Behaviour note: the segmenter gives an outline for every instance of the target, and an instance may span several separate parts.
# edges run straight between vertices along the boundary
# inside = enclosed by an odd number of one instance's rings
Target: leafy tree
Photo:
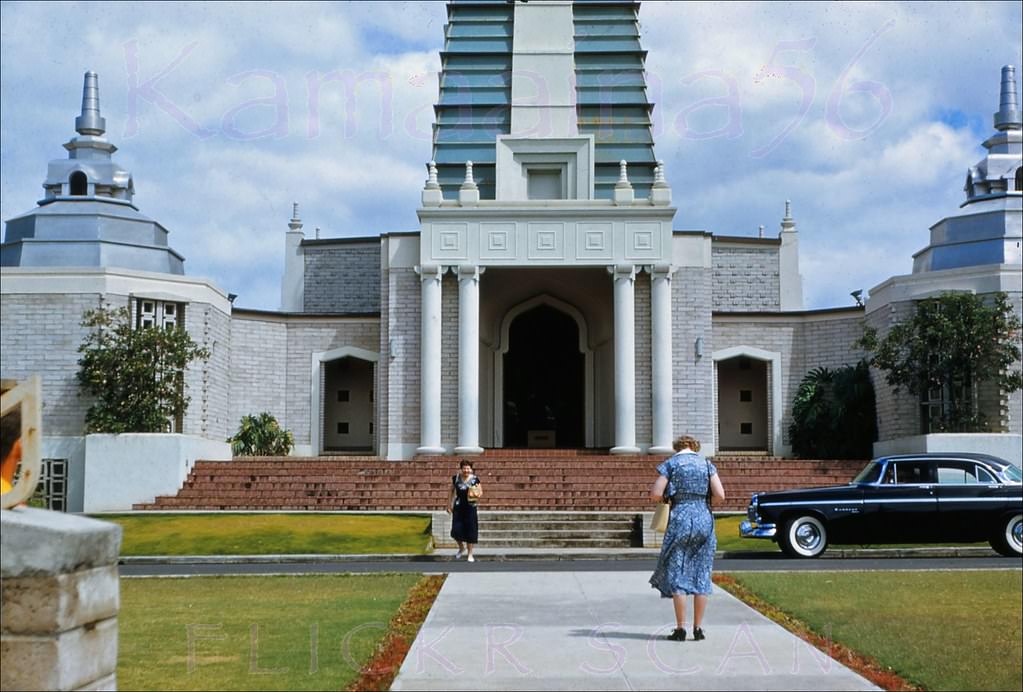
[[[168,432],[175,420],[184,415],[190,400],[184,388],[184,370],[192,361],[209,359],[210,351],[197,345],[183,328],[133,328],[128,308],[101,308],[84,312],[81,325],[92,330],[84,339],[78,350],[81,355],[77,376],[81,389],[98,400],[86,412],[86,431],[95,433]]]
[[[950,293],[918,301],[913,317],[895,325],[882,340],[875,329],[867,327],[857,345],[872,353],[869,364],[885,372],[886,382],[897,391],[904,389],[920,398],[937,398],[940,403],[928,412],[928,432],[948,431],[975,432],[988,430],[988,422],[978,406],[977,390],[980,383],[994,380],[1004,393],[1011,393],[1023,387],[1023,374],[1016,365],[1020,358],[1020,319],[1013,311],[1006,294],[1001,292],[986,297],[968,293]]]
[[[868,458],[872,456],[872,444],[877,438],[876,414],[874,392],[866,362],[862,361],[854,366],[845,366],[833,370],[823,367],[815,368],[805,375],[800,384],[793,406],[793,421],[788,430],[793,449],[798,456],[825,458]]]
[[[232,453],[236,456],[281,456],[289,454],[294,444],[293,433],[281,427],[275,417],[268,412],[264,412],[255,416],[249,415],[241,417],[240,426],[236,434],[227,440],[232,446]]]

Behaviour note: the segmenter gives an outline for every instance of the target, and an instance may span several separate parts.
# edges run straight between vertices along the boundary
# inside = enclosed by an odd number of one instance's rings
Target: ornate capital
[[[420,275],[420,279],[424,282],[430,280],[440,283],[441,279],[447,268],[440,265],[417,265],[414,269],[415,272]]]
[[[612,275],[614,281],[623,280],[634,281],[637,271],[637,266],[632,264],[615,264],[607,267],[608,273]]]
[[[480,278],[480,275],[485,272],[485,267],[480,267],[477,265],[460,265],[452,268],[460,283],[464,281],[470,281],[478,283]]]

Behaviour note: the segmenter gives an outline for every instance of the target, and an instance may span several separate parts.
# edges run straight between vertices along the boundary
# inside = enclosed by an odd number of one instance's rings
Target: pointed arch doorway
[[[499,347],[495,353],[494,439],[497,447],[542,447],[575,448],[593,446],[593,356],[589,346],[585,319],[576,308],[551,296],[541,294],[509,310],[502,321]]]

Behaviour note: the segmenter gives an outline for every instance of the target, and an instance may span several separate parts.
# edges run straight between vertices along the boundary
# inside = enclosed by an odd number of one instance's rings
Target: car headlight
[[[753,492],[747,514],[748,519],[753,522],[759,522],[758,506],[759,504],[758,495]]]

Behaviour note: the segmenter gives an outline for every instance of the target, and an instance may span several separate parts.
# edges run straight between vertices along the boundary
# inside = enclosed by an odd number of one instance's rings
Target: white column
[[[480,454],[484,451],[479,445],[479,279],[482,272],[478,267],[471,265],[463,265],[458,268],[459,300],[459,315],[458,390],[459,395],[458,412],[458,443],[454,451],[460,455]]]
[[[652,454],[668,454],[672,453],[673,390],[671,277],[673,268],[669,265],[656,265],[650,268],[651,282],[651,334],[652,424],[653,446],[648,451]]]
[[[418,267],[421,280],[421,402],[421,426],[420,435],[421,445],[416,449],[417,454],[435,455],[444,453],[445,449],[441,445],[440,433],[441,409],[441,279],[445,268],[435,265]]]
[[[641,450],[636,446],[635,433],[635,364],[634,291],[635,269],[634,265],[622,264],[609,268],[614,280],[614,336],[615,358],[614,388],[615,418],[615,446],[609,451],[613,454],[637,454]]]

